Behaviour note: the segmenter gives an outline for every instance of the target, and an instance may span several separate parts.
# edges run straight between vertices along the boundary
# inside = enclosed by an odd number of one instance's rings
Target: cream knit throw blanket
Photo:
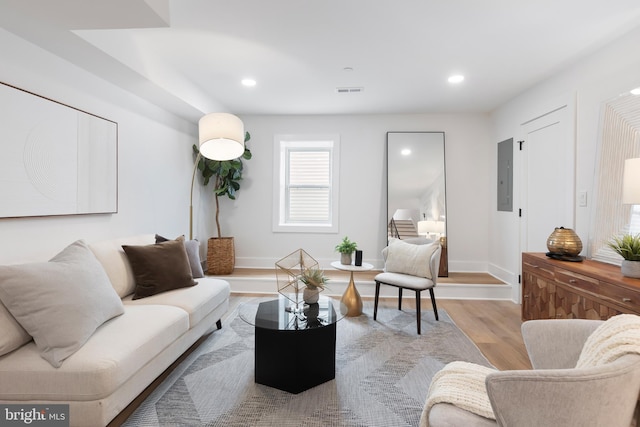
[[[495,419],[486,390],[485,380],[487,375],[496,370],[479,365],[466,362],[456,361],[448,364],[433,377],[428,393],[428,397],[423,410],[420,421],[420,427],[428,427],[428,415],[432,406],[438,403],[449,403],[468,411],[491,419]]]
[[[466,362],[453,362],[448,364],[433,377],[420,421],[420,427],[428,427],[428,417],[431,407],[438,403],[449,403],[475,414],[491,419],[495,419],[486,390],[485,380],[488,374],[496,371],[490,368]],[[626,354],[635,353],[640,355],[640,316],[625,314],[620,314],[609,319],[601,325],[589,336],[582,349],[576,368],[584,368],[595,367],[612,362]]]
[[[576,368],[584,368],[595,367],[609,363],[627,354],[635,353],[640,355],[640,316],[628,314],[620,314],[609,319],[597,328],[588,338],[581,352]]]

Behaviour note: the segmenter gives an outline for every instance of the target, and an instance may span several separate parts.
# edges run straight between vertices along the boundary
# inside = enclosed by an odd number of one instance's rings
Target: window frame
[[[340,139],[338,134],[307,135],[279,134],[274,136],[274,169],[272,231],[277,232],[320,233],[337,233],[339,221],[339,161]],[[297,150],[310,150],[317,149],[330,151],[330,192],[329,201],[330,205],[329,212],[329,222],[288,222],[288,218],[287,193],[286,195],[288,174],[287,165],[287,152],[292,149]]]

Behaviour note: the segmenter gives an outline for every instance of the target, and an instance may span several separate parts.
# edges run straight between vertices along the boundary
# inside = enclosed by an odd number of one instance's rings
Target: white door
[[[523,252],[547,252],[546,240],[556,227],[574,228],[574,180],[575,161],[573,135],[567,105],[521,125],[523,138],[521,155],[522,174],[521,205],[522,212],[521,223],[521,247]]]

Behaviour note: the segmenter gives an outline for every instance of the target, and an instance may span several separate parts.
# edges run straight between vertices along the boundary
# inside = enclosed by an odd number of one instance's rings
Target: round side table
[[[341,301],[347,308],[346,316],[350,317],[361,316],[363,305],[361,297],[354,283],[354,272],[371,270],[375,267],[371,264],[363,262],[361,266],[356,266],[352,264],[343,264],[339,261],[335,261],[330,264],[333,268],[350,272],[350,280],[347,288],[342,296]]]

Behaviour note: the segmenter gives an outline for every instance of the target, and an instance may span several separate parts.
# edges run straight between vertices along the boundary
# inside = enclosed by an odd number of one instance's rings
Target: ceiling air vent
[[[337,93],[358,93],[363,92],[364,88],[362,87],[337,87],[336,90]]]

